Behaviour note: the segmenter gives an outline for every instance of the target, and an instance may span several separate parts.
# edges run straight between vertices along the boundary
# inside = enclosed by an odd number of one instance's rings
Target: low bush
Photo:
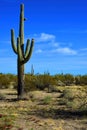
[[[36,83],[35,83],[37,88],[41,90],[45,90],[43,89],[48,88],[48,90],[50,85],[55,85],[56,83],[56,82],[53,76],[47,75],[49,74],[43,74],[45,75],[40,75],[36,76]]]
[[[4,96],[1,92],[0,95],[0,100],[4,100],[5,98],[5,94]]]
[[[43,103],[46,104],[50,104],[52,100],[52,97],[51,96],[47,96],[43,99]]]
[[[14,82],[14,88],[17,83],[17,77],[15,75],[9,74],[4,75],[6,74],[0,74],[0,88],[9,88],[11,82]]]
[[[61,100],[62,104],[64,104],[68,107],[72,108],[73,109],[79,109],[84,108],[82,109],[87,108],[87,90],[83,89],[78,89],[78,87],[76,88],[67,88],[63,91],[62,102]]]
[[[34,91],[32,90],[37,90],[36,85],[36,77],[34,75],[26,74],[25,77],[25,92]]]

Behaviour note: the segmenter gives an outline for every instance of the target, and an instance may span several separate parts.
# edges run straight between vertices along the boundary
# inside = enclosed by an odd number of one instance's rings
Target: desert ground
[[[64,98],[64,93],[63,95],[64,87],[59,87],[59,91],[57,92],[52,92],[48,93],[47,90],[42,91],[38,90],[29,92],[25,95],[27,97],[23,100],[17,100],[17,94],[15,89],[0,89],[0,130],[87,130],[87,111],[84,109],[79,110],[79,103],[81,104],[82,99],[75,102],[72,102],[72,104],[67,103],[68,105],[65,104],[66,100]],[[73,93],[75,96],[76,94],[78,95],[76,90]],[[81,90],[81,87],[79,87],[78,86],[79,90]],[[84,98],[85,101],[82,101],[86,103],[86,101]],[[74,88],[77,90],[77,87]],[[69,94],[68,97],[69,99]],[[70,101],[71,103],[71,100]],[[84,103],[83,104],[84,106]]]

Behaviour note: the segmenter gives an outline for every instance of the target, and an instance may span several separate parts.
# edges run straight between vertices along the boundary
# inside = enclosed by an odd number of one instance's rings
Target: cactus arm
[[[17,38],[17,43],[18,55],[18,60],[21,62],[23,59],[23,57],[20,44],[20,37]]]
[[[20,11],[21,9],[20,14],[20,24],[19,27],[20,25],[19,31],[20,43],[22,46],[24,43],[24,4],[21,4],[21,8]]]
[[[28,38],[25,51],[25,59],[27,57],[30,49],[30,40]]]
[[[12,47],[15,53],[17,54],[17,47],[15,43],[14,32],[13,28],[12,30],[11,28],[11,39]]]
[[[22,63],[25,64],[30,58],[33,50],[34,44],[34,39],[32,39],[30,49],[28,54],[27,57],[26,56]]]

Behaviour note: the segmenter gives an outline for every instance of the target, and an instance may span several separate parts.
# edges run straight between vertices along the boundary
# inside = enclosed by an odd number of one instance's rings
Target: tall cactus
[[[31,40],[31,44],[29,39],[28,38],[25,50],[24,49],[24,20],[25,22],[24,13],[24,4],[21,4],[20,7],[20,17],[19,32],[19,36],[17,38],[17,46],[15,42],[14,30],[12,28],[11,31],[11,39],[12,47],[14,51],[17,55],[18,56],[17,61],[17,65],[18,79],[18,88],[17,86],[18,97],[19,99],[23,98],[24,90],[24,64],[30,59],[34,45],[34,39]]]

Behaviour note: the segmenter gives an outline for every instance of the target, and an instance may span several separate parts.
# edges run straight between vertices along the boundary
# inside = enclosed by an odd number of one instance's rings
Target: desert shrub
[[[70,107],[74,109],[79,109],[83,107],[84,109],[86,107],[87,109],[87,91],[84,89],[78,89],[78,86],[77,88],[73,88],[69,89],[71,88],[66,88],[63,92],[62,104],[64,104],[68,107]]]
[[[67,100],[72,100],[74,98],[75,94],[75,92],[74,92],[70,89],[65,89],[63,92],[64,98],[69,99]]]
[[[9,83],[9,79],[6,75],[2,74],[0,74],[0,88],[7,88]]]
[[[74,80],[74,79],[73,75],[69,74],[65,74],[64,77],[65,77],[65,81],[64,82],[66,86],[68,86],[72,84],[73,84]]]
[[[81,75],[77,75],[76,77],[75,75],[75,83],[76,85],[80,85],[81,83]]]
[[[0,100],[4,100],[5,98],[5,94],[4,96],[1,92],[0,95]]]
[[[60,86],[65,86],[65,84],[60,80],[58,80],[57,85]]]
[[[26,92],[36,90],[37,89],[36,86],[35,81],[36,83],[36,77],[34,75],[26,74],[25,77],[25,90]]]
[[[54,85],[55,84],[55,80],[54,77],[47,74],[43,74],[45,75],[38,75],[36,79],[36,87],[41,90],[45,90],[43,89],[48,88],[48,90],[50,85]]]
[[[50,104],[52,100],[52,97],[51,96],[47,96],[43,99],[43,103],[46,104]]]
[[[73,84],[74,80],[74,79],[73,75],[69,74],[64,74],[66,75],[62,74],[58,74],[60,75],[55,75],[55,79],[57,80],[57,84],[60,86],[66,86],[64,85],[68,86],[72,84]]]
[[[25,90],[26,92],[39,89],[40,90],[44,90],[46,87],[49,91],[49,87],[50,85],[53,86],[56,84],[56,81],[54,77],[49,75],[50,74],[39,75],[41,74],[37,75],[25,74]]]
[[[87,85],[87,75],[84,75],[80,77],[80,84],[83,85]]]
[[[14,124],[15,117],[13,116],[9,116],[11,115],[7,116],[9,115],[0,114],[0,130],[11,130]]]
[[[14,87],[16,85],[17,81],[17,77],[15,75],[9,74],[0,74],[0,88],[9,88],[9,86],[10,82],[14,82]]]
[[[64,83],[65,79],[64,75],[62,74],[58,74],[54,76],[56,77],[55,78],[58,83],[59,83],[59,81],[63,83]]]
[[[87,85],[87,75],[79,75],[75,76],[75,84],[78,85],[83,85],[81,86]]]
[[[53,85],[49,85],[48,92],[61,92],[61,90],[57,87],[59,86]]]
[[[17,86],[17,76],[12,74],[7,74],[7,76],[9,79],[8,89],[9,88],[16,88]]]
[[[43,90],[45,88],[44,84],[44,80],[43,75],[38,75],[36,79],[36,86],[38,89]]]

